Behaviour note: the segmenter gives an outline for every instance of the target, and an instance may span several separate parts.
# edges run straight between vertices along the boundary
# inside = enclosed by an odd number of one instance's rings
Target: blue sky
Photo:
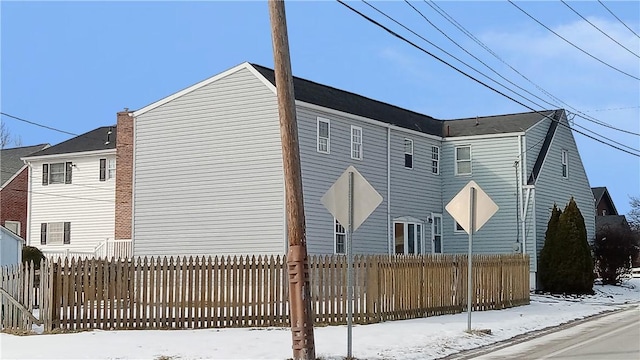
[[[273,63],[267,2],[23,2],[1,1],[0,6],[1,73],[0,104],[2,112],[77,134],[116,122],[116,112],[124,108],[137,109],[245,61],[272,67]],[[512,95],[535,109],[565,108],[574,113],[578,112],[627,131],[640,133],[640,80],[640,59],[603,35],[559,1],[520,1],[515,3],[557,33],[600,60],[632,76],[625,75],[593,59],[557,37],[506,1],[440,2],[435,3],[501,58],[496,59],[420,0],[411,3],[448,36],[506,78],[553,105],[548,104],[504,81],[447,39],[403,1],[379,2],[374,0],[373,5],[456,57],[536,103]],[[442,119],[450,119],[530,111],[525,107],[496,94],[369,23],[335,1],[288,1],[286,5],[293,74]],[[629,212],[628,195],[640,196],[640,159],[575,134],[591,186],[607,186],[620,213]],[[637,1],[603,2],[623,23],[597,2],[567,2],[571,7],[636,55],[640,52],[640,38],[623,25],[640,34],[640,5]],[[469,74],[507,93],[504,89],[381,16],[363,2],[353,1],[348,3]],[[3,124],[26,145],[41,143],[55,144],[68,139],[68,135],[30,125],[2,116]],[[573,123],[639,151],[640,137],[606,128],[576,116]],[[528,77],[527,81],[509,67]]]

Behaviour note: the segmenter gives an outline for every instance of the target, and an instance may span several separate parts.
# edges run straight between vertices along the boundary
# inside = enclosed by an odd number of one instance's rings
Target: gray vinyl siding
[[[517,238],[517,230],[519,225],[516,218],[517,187],[516,182],[516,170],[514,163],[518,156],[518,136],[506,136],[504,137],[492,137],[481,139],[450,138],[443,143],[443,160],[441,165],[443,188],[443,202],[445,206],[470,180],[474,180],[488,195],[498,205],[499,209],[496,213],[474,236],[474,253],[511,253]],[[454,232],[455,224],[454,220],[445,210],[443,216],[443,251],[447,253],[466,253],[468,249],[468,234]],[[456,176],[454,172],[455,160],[455,146],[471,145],[472,174]]]
[[[276,95],[248,70],[242,69],[236,72],[170,101],[137,117],[135,121],[134,211],[133,218],[134,255],[183,255],[254,254],[282,254],[285,248],[284,237],[284,191],[281,150]]]
[[[431,235],[431,227],[427,220],[431,213],[442,213],[442,177],[432,173],[431,158],[433,145],[442,148],[440,141],[393,129],[391,134],[391,220],[403,217],[410,217],[418,219],[422,223],[424,231],[424,251],[429,254],[432,250]],[[405,168],[404,138],[413,140],[414,147],[413,156],[413,169]]]
[[[528,180],[533,168],[538,154],[539,154],[545,139],[549,125],[551,121],[550,119],[544,119],[525,131],[525,142],[523,148],[523,156],[526,161],[527,165],[525,176],[525,184]]]
[[[562,209],[568,204],[569,200],[573,196],[584,218],[587,231],[587,240],[592,241],[595,235],[595,208],[593,194],[588,180],[571,130],[561,124],[557,129],[536,183],[536,209],[537,245],[538,256],[544,244],[544,236],[554,203]],[[568,178],[563,178],[561,171],[561,153],[563,149],[568,150],[568,156],[569,174]],[[563,124],[567,124],[566,118],[563,117]]]
[[[349,165],[353,165],[382,196],[384,200],[353,235],[353,253],[388,253],[387,220],[387,184],[386,127],[368,123],[352,118],[299,105],[297,110],[300,150],[304,196],[308,252],[312,254],[331,254],[335,253],[334,242],[334,218],[321,202],[321,198]],[[318,116],[330,120],[330,154],[317,152],[317,136],[316,129]],[[362,127],[363,160],[351,159],[351,125]]]

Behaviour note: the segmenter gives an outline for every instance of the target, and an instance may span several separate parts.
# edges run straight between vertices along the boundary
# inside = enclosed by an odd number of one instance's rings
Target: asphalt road
[[[626,310],[585,322],[578,325],[547,334],[528,341],[501,348],[496,351],[477,356],[464,358],[482,360],[531,359],[541,360],[546,359],[561,360],[575,359],[586,360],[633,360],[640,359],[640,306],[633,306]]]

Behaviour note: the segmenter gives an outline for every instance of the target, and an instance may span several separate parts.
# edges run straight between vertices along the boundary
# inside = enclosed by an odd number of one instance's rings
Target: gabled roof
[[[439,120],[432,117],[369,98],[350,92],[293,76],[295,100],[379,121],[400,127],[440,137],[476,135],[522,132],[544,118],[545,116],[535,112],[516,114],[492,116],[471,119]],[[132,114],[136,117],[227,76],[241,69],[248,69],[266,85],[270,90],[275,91],[275,70],[259,65],[245,62],[177,92],[137,110]],[[481,123],[476,127],[476,119]],[[552,111],[544,111],[543,115]],[[446,130],[450,131],[447,136]]]
[[[539,113],[533,112],[500,115],[451,120],[443,121],[443,136],[448,137],[482,135],[508,133],[523,132],[537,123],[547,116],[553,114],[553,110],[546,110]]]
[[[98,128],[58,144],[32,154],[27,157],[75,153],[103,150],[115,149],[117,134],[115,125],[113,126],[107,126]]]
[[[7,181],[11,178],[25,165],[21,158],[46,148],[50,145],[48,144],[39,144],[39,145],[20,147],[4,149],[0,150],[0,186],[4,186],[6,181]]]
[[[372,99],[353,93],[293,76],[295,98],[300,101],[380,121],[401,127],[437,136],[442,136],[441,120],[425,115]],[[274,70],[255,64],[251,65],[275,87],[275,75]]]
[[[599,205],[602,200],[608,201],[615,213],[616,214],[609,214],[612,215],[616,215],[618,214],[617,209],[616,209],[612,199],[606,187],[594,187],[592,188],[591,188],[596,203],[596,207]]]

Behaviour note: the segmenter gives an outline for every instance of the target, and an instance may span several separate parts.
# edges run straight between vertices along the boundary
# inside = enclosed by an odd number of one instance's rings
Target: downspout
[[[391,220],[391,185],[390,181],[391,173],[391,153],[391,129],[390,125],[387,125],[387,225],[388,247],[388,254],[391,255],[392,253],[392,243]]]
[[[31,227],[32,195],[32,181],[33,177],[32,170],[32,166],[30,162],[23,160],[23,161],[28,167],[28,194],[27,198],[28,200],[27,207],[27,211],[26,232],[26,245],[32,246],[31,241]]]
[[[532,190],[533,204],[532,202],[533,210],[533,230],[534,248],[532,256],[533,256],[533,263],[534,271],[537,275],[537,248],[538,244],[537,235],[537,229],[536,206],[536,196],[535,187],[533,187]]]
[[[517,194],[519,201],[519,203],[524,205],[523,198],[523,193],[521,183],[522,185],[522,178],[523,156],[522,139],[522,135],[518,135],[519,165],[517,171],[518,172],[517,177],[518,175],[517,188]],[[526,240],[524,220],[524,211],[522,211],[522,216],[521,221],[522,227],[522,255],[526,254]],[[517,212],[520,212],[520,209],[517,209]]]

